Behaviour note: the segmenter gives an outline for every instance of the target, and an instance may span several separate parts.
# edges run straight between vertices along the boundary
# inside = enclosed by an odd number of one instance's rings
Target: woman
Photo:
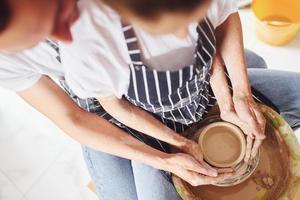
[[[197,180],[192,178],[195,172],[215,177],[216,171],[204,162],[198,146],[190,142],[186,143],[184,138],[177,134],[187,130],[189,126],[201,119],[215,103],[215,97],[220,107],[222,119],[240,126],[248,136],[248,148],[246,160],[255,155],[264,137],[265,120],[252,96],[244,57],[240,23],[233,1],[171,1],[116,1],[104,0],[108,7],[100,3],[89,1],[81,2],[86,8],[81,11],[82,17],[73,29],[74,42],[70,45],[62,45],[62,55],[66,73],[65,87],[76,99],[93,97],[99,99],[100,105],[95,99],[89,103],[79,102],[80,106],[88,110],[96,105],[95,112],[147,144],[167,153],[169,148],[162,141],[194,156],[200,164],[198,169],[183,165],[176,167],[164,168],[163,170],[173,172],[194,185],[207,184],[220,179],[203,176]],[[150,166],[95,151],[87,147],[83,147],[87,163],[101,199],[178,199],[177,195],[173,187],[169,182],[169,175],[157,170],[158,166]],[[261,69],[252,69],[249,73],[254,86],[265,94],[282,112],[293,127],[299,126],[299,105],[287,101],[283,102],[270,86],[274,85],[273,80],[279,79],[282,86],[290,88],[289,84],[299,84],[299,74],[284,73]],[[231,80],[231,86],[227,85],[226,69]],[[295,110],[288,108],[291,104],[295,105]],[[93,30],[89,29],[90,23],[94,26]],[[116,196],[118,190],[122,196]],[[230,87],[234,91],[231,96]],[[295,91],[291,96],[297,96]],[[218,176],[224,178],[227,174]],[[291,76],[289,80],[284,76]],[[287,92],[284,88],[280,92]],[[225,70],[223,60],[226,65]]]
[[[94,69],[103,68],[104,64],[98,65],[100,60],[109,61],[111,54],[118,59],[117,55],[124,54],[113,41],[124,45],[125,55],[127,55],[126,44],[121,27],[119,32],[114,29],[99,29],[99,27],[110,25],[109,21],[120,25],[120,18],[110,18],[117,15],[106,15],[106,8],[98,1],[81,1],[81,16],[76,28],[72,30],[76,42],[68,48],[71,52],[62,51],[62,57],[58,56],[60,52],[55,42],[49,40],[39,43],[35,48],[14,54],[4,53],[0,55],[0,84],[15,91],[30,104],[50,119],[69,135],[88,147],[83,148],[87,163],[98,190],[100,199],[175,199],[179,198],[169,179],[169,174],[164,171],[174,172],[194,185],[206,184],[219,180],[231,174],[217,176],[216,171],[203,162],[198,146],[193,142],[186,139],[165,126],[142,110],[134,107],[126,101],[120,101],[111,97],[102,98],[111,95],[111,91],[117,91],[110,87],[112,82],[116,82],[123,77],[118,76],[111,79],[111,74],[118,74],[123,71],[115,70],[116,65],[111,65],[101,73],[90,73],[88,66]],[[0,48],[6,51],[13,51],[31,47],[46,36],[50,36],[55,39],[65,41],[72,41],[72,35],[69,26],[78,19],[77,5],[71,0],[47,1],[36,0],[24,1],[11,0],[8,7],[11,12],[9,23],[1,19]],[[292,75],[285,73],[273,74],[266,70],[265,74],[268,79],[261,79],[262,71],[251,76],[259,83],[255,85],[265,90],[268,97],[276,100],[277,105],[289,120],[291,125],[299,125],[299,103],[294,99],[300,99],[292,85],[299,84],[299,74]],[[101,96],[94,90],[94,95],[87,96],[100,98],[101,103],[108,111],[112,101],[115,106],[119,106],[121,113],[109,112],[126,122],[127,126],[121,124],[105,112],[96,99],[79,99],[68,89],[66,83],[70,85],[76,93],[81,94],[72,83],[72,79],[81,82],[83,76],[87,76],[91,86],[101,86]],[[226,86],[222,84],[220,88],[225,88],[227,102],[217,98],[221,107],[222,101],[228,107],[222,107],[227,112],[223,113],[223,118],[233,122],[240,123],[236,113],[232,109],[233,103],[238,104],[238,98],[233,102]],[[171,154],[151,148],[150,144],[159,149],[167,147],[157,140],[134,131],[130,126],[156,137],[177,147],[186,153]],[[74,98],[88,113],[75,106],[65,93],[47,76],[57,76],[68,90],[67,94]],[[219,61],[215,59],[211,81],[217,81],[224,79],[223,68]],[[270,93],[266,84],[275,77],[284,81],[273,83],[282,85],[285,89]],[[199,21],[206,7],[198,1],[185,1],[186,9],[199,5],[200,15],[195,18]],[[220,1],[222,6],[212,9],[216,13],[220,13],[220,19],[228,16],[234,9],[226,12],[220,11],[229,4]],[[259,137],[256,129],[259,125],[252,125],[249,135],[257,135],[256,148],[263,136]],[[187,18],[180,6],[175,6],[173,12],[181,15],[176,20]],[[161,7],[163,0],[154,5],[149,2],[143,1],[150,7],[157,6],[158,10],[165,11]],[[75,65],[67,65],[71,53],[76,54],[72,59],[77,60]],[[289,103],[279,101],[276,97],[285,95],[289,99]],[[158,27],[172,27],[167,19],[167,24],[163,25],[157,22],[149,24],[155,25],[160,24]],[[179,127],[178,132],[186,128],[182,123],[174,121]],[[143,141],[138,141],[125,132],[131,132]],[[120,9],[116,6],[115,10],[126,8],[127,4],[125,0]],[[146,24],[145,29],[152,33],[155,28],[147,29],[146,27],[154,27]],[[243,89],[242,84],[237,86],[233,82],[233,88]],[[120,129],[103,119],[105,118],[122,128]],[[184,37],[184,31],[178,31],[178,37]],[[247,98],[247,104],[254,104],[252,99]],[[64,68],[58,63],[62,59],[65,63]],[[107,45],[107,40],[112,41],[114,45],[103,46]],[[117,86],[127,88],[122,81]],[[128,116],[130,120],[125,121],[121,116]],[[142,122],[140,127],[131,121]],[[248,131],[244,122],[239,125]],[[106,115],[102,118],[90,113]],[[143,17],[136,17],[137,20],[145,21]],[[94,37],[88,34],[101,32]],[[87,93],[94,89],[86,87]],[[124,68],[130,69],[125,61]],[[192,52],[187,47],[184,52]],[[127,115],[129,107],[132,115]],[[170,7],[170,3],[165,1],[166,6]],[[195,40],[191,40],[191,44],[196,44]],[[186,69],[182,77],[186,78]],[[128,77],[128,73],[123,73],[124,77]],[[190,54],[186,53],[179,60]],[[233,105],[238,108],[246,106]],[[90,30],[83,34],[82,30]],[[284,112],[294,109],[291,113]],[[207,54],[205,59],[211,59]],[[112,58],[113,63],[119,63]],[[180,65],[177,70],[180,75]],[[99,85],[98,80],[104,80]],[[255,62],[254,66],[261,66]],[[155,108],[159,108],[159,101]],[[205,34],[201,34],[205,40]],[[144,144],[145,138],[148,143]],[[258,82],[264,80],[263,84]],[[206,174],[213,177],[201,175]],[[257,124],[256,121],[250,124]],[[226,13],[222,18],[222,13]],[[83,48],[79,44],[84,44]]]

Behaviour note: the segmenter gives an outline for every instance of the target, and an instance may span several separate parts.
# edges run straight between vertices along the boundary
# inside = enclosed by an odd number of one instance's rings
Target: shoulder
[[[15,68],[24,69],[25,68],[29,70],[31,69],[42,68],[42,66],[51,65],[55,64],[56,66],[59,62],[59,48],[57,43],[49,40],[46,40],[41,42],[33,48],[26,50],[14,53],[8,53],[4,52],[0,53],[0,68],[4,68],[7,66],[12,66],[10,67]]]
[[[122,95],[126,89],[125,85],[128,85],[129,73],[128,66],[130,62],[126,45],[125,38],[124,38],[119,15],[115,12],[106,6],[99,0],[82,0],[79,5],[81,15],[79,19],[72,28],[73,42],[69,44],[60,43],[62,58],[62,62],[65,72],[66,80],[74,92],[79,96],[83,98],[90,97],[97,97],[110,94],[112,92],[118,96]]]
[[[106,57],[102,59],[117,59],[119,62],[124,64],[129,62],[128,54],[124,36],[123,35],[120,16],[114,11],[102,3],[101,0],[84,0],[80,2],[79,6],[81,14],[80,18],[72,28],[73,42],[67,45],[63,44],[60,44],[64,53],[68,54],[71,53],[74,55],[80,53],[82,59],[86,59],[85,56],[90,57],[94,55],[100,58],[97,60],[101,60],[101,57]]]
[[[99,30],[105,31],[102,33],[104,34],[108,31],[117,30],[121,29],[120,25],[120,21],[121,19],[117,12],[113,10],[109,7],[104,4],[101,0],[83,0],[79,1],[78,5],[80,12],[80,17],[73,27],[73,31],[75,35],[81,32],[86,32],[87,34],[91,34],[96,32]]]
[[[238,11],[237,0],[212,0],[212,3],[208,11],[207,15],[210,20],[214,26],[215,28],[222,24],[227,18],[229,15],[233,13]]]
[[[5,52],[0,53],[0,86],[17,91],[23,90],[31,85],[38,80],[41,74],[46,74],[46,69],[47,65],[49,70],[51,65],[53,67],[59,64],[59,59],[58,55],[55,50],[55,49],[45,42],[42,42],[35,47],[31,49],[16,53],[3,53]]]

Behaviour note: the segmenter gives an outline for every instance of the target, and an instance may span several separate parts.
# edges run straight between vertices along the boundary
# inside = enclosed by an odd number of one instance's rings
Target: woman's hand
[[[228,107],[230,109],[221,109],[221,118],[226,121],[233,123],[240,127],[247,136],[247,149],[245,159],[245,161],[249,161],[250,157],[254,157],[257,153],[258,149],[262,142],[265,137],[265,131],[266,121],[259,107],[253,99],[251,95],[246,95],[242,93],[235,93],[234,91],[233,98],[233,105]]]
[[[191,140],[188,140],[186,148],[183,148],[183,151],[195,158],[200,164],[208,170],[209,170],[215,173],[216,171],[219,175],[219,173],[228,173],[233,172],[233,169],[231,168],[216,168],[212,167],[207,163],[204,160],[202,151],[199,144]]]
[[[169,157],[165,159],[165,164],[163,168],[163,170],[168,171],[176,175],[187,182],[193,186],[206,185],[218,182],[223,180],[231,176],[233,175],[230,173],[226,173],[220,174],[218,175],[217,171],[212,169],[209,165],[209,168],[206,163],[202,160],[202,162],[200,162],[194,158],[194,157],[184,153],[173,153],[175,154],[170,154],[170,156]]]
[[[233,169],[224,169],[220,170],[212,167],[203,160],[203,156],[202,151],[199,144],[191,140],[186,140],[186,144],[184,148],[180,149],[185,153],[176,153],[172,154],[167,160],[167,168],[166,170],[171,172],[175,174],[183,179],[187,182],[194,186],[205,185],[215,183],[220,181],[231,176]]]

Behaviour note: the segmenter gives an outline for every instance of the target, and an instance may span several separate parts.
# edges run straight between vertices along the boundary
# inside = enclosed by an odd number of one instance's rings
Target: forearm
[[[58,126],[70,136],[79,142],[94,149],[114,155],[132,160],[135,160],[147,164],[156,168],[162,169],[164,164],[164,160],[168,155],[149,146],[134,138],[133,136],[118,128],[104,119],[96,115],[91,114],[85,111],[81,112],[77,112],[79,117],[74,119],[74,118],[70,121],[54,121]]]
[[[168,157],[168,154],[157,150],[137,140],[127,133],[118,128],[106,120],[94,114],[86,112],[80,108],[52,81],[46,77],[42,77],[37,84],[26,90],[18,93],[21,97],[36,109],[47,117],[66,133],[73,138],[82,144],[103,152],[129,159],[136,160],[146,164],[160,168],[164,165],[164,158]]]
[[[217,50],[217,52],[213,62],[211,72],[211,76],[210,83],[214,94],[218,103],[221,112],[226,111],[230,111],[233,107],[233,102],[232,97],[227,80],[225,73],[225,68],[224,63],[221,56]]]
[[[187,148],[190,142],[191,141],[178,134],[159,121],[147,112],[123,99],[118,99],[115,97],[109,97],[105,98],[98,99],[101,103],[105,110],[119,121],[131,128],[165,142],[183,150]]]
[[[225,64],[230,77],[233,89],[234,94],[237,93],[242,93],[246,95],[251,94],[250,84],[248,79],[247,68],[245,60],[241,24],[238,12],[230,15],[226,21],[216,30],[217,42],[217,47],[220,52]]]

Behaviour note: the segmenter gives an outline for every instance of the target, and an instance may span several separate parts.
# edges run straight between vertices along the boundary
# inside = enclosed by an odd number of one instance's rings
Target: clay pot
[[[240,163],[244,158],[246,150],[246,140],[244,135],[240,128],[230,123],[224,122],[216,122],[207,126],[201,131],[199,139],[199,143],[203,153],[205,160],[210,164],[215,167],[223,168],[228,167],[233,167]]]

